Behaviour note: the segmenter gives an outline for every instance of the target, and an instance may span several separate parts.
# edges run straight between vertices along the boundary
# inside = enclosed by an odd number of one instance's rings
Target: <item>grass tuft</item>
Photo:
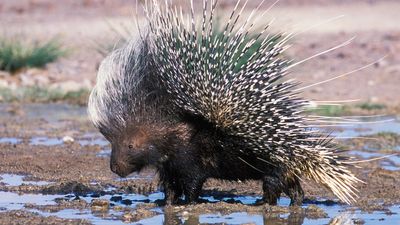
[[[382,104],[376,103],[364,102],[366,103],[363,103],[356,106],[359,108],[365,110],[378,110],[385,109],[386,107],[386,106]]]
[[[4,70],[13,73],[21,69],[26,68],[36,67],[40,68],[51,62],[56,61],[60,57],[64,56],[67,53],[61,47],[60,43],[56,39],[52,39],[48,41],[44,42],[26,42],[19,39],[8,39],[0,38],[0,70]]]
[[[306,113],[315,115],[326,116],[341,116],[345,115],[349,113],[349,108],[348,106],[334,105],[322,105],[324,106],[319,106],[315,108],[307,108]]]

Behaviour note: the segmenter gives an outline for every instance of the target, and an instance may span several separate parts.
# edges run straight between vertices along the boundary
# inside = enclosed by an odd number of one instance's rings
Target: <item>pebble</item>
[[[131,222],[133,219],[133,215],[131,213],[127,213],[122,216],[124,221],[127,222]]]
[[[110,204],[108,200],[98,199],[93,199],[91,203],[91,207],[92,211],[107,211],[109,208]]]
[[[73,143],[75,141],[73,137],[69,136],[64,136],[62,139],[64,143]]]

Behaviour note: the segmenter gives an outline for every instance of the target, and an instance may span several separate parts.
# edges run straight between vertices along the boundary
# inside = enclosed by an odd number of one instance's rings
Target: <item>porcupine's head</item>
[[[112,150],[110,164],[111,170],[120,176],[124,177],[135,171],[139,171],[146,166],[155,162],[159,156],[157,151],[154,146],[154,142],[158,138],[162,137],[167,121],[166,116],[161,116],[164,104],[160,93],[161,89],[157,88],[157,83],[151,75],[150,58],[147,53],[147,45],[144,40],[132,42],[124,47],[113,52],[101,63],[98,73],[96,85],[90,95],[88,106],[88,112],[91,120],[99,130],[111,144]]]

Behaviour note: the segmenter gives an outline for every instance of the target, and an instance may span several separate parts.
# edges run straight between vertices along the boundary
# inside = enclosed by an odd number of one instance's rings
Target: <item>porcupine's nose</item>
[[[120,177],[124,177],[128,176],[130,172],[129,167],[127,164],[119,154],[119,152],[113,150],[111,154],[110,163],[110,167],[111,171],[120,176]]]
[[[129,175],[129,172],[130,174],[128,167],[124,164],[126,163],[121,162],[117,162],[113,160],[111,160],[110,164],[110,168],[112,172],[113,172],[121,177],[125,177]]]

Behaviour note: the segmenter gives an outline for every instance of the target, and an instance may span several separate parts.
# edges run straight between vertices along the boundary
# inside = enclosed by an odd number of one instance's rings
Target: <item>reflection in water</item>
[[[156,224],[170,225],[171,224],[189,225],[208,224],[230,224],[234,225],[239,224],[270,225],[291,225],[314,224],[325,224],[320,220],[316,219],[309,223],[304,223],[306,217],[306,213],[293,212],[286,214],[267,214],[269,213],[263,215],[259,214],[250,214],[245,212],[233,213],[223,216],[220,214],[213,214],[193,215],[182,218],[184,217],[178,215],[172,211],[168,212],[165,212],[164,216],[160,215],[147,219],[142,220],[136,223],[145,225]],[[343,212],[332,219],[331,218],[327,224],[332,225],[345,225],[354,224],[352,220],[353,219],[353,215],[347,212]]]

